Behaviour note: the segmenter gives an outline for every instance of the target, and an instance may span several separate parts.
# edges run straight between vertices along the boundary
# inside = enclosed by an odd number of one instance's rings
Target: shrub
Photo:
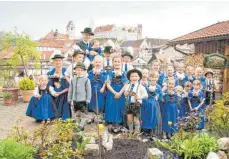
[[[35,86],[35,82],[27,77],[23,78],[19,83],[19,86],[20,90],[34,90],[36,85]]]
[[[17,143],[17,142],[10,139],[2,139],[4,140],[0,140],[0,158],[7,159],[33,159],[33,155],[36,153],[36,149],[31,146],[25,145],[21,143]]]
[[[12,93],[7,91],[3,93],[3,98],[6,99],[11,99],[12,97]]]
[[[225,106],[225,102],[229,101],[229,94],[228,92],[224,94],[222,100],[216,100],[214,106],[215,107],[210,107],[207,109],[207,113],[210,119],[209,124],[209,129],[212,133],[218,137],[222,137],[229,136],[229,107]]]

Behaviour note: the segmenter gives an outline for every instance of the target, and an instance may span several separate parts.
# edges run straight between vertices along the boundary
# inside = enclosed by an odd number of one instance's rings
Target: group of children
[[[150,134],[159,135],[163,134],[163,138],[170,138],[177,130],[178,117],[182,117],[187,116],[190,111],[198,111],[201,115],[201,121],[197,129],[204,129],[204,112],[205,106],[211,104],[214,99],[214,90],[215,84],[213,78],[213,72],[210,70],[203,74],[203,69],[199,67],[195,69],[191,66],[186,67],[181,63],[175,70],[173,66],[168,66],[166,75],[160,71],[160,61],[154,60],[150,70],[146,69],[134,69],[131,63],[133,57],[131,52],[126,51],[120,56],[116,55],[112,46],[105,46],[103,54],[99,53],[92,53],[87,66],[84,59],[87,57],[87,52],[81,49],[75,49],[73,55],[74,62],[67,69],[61,68],[62,55],[58,54],[53,57],[55,68],[48,73],[48,76],[42,74],[39,78],[40,85],[36,89],[34,95],[31,99],[26,114],[33,117],[39,121],[47,121],[59,118],[65,119],[73,117],[72,113],[74,113],[75,119],[79,126],[77,129],[83,130],[86,122],[89,124],[95,120],[98,115],[99,122],[105,121],[109,130],[115,132],[119,132],[128,128],[128,132],[138,134],[142,130],[150,132]],[[90,64],[92,69],[87,71]]]

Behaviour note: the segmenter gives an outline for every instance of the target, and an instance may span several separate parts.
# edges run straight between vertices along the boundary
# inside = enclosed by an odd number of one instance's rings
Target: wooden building
[[[206,27],[190,33],[174,39],[170,41],[169,40],[169,45],[174,46],[172,47],[176,48],[176,45],[190,44],[194,44],[194,52],[197,53],[211,54],[212,53],[219,53],[225,55],[229,60],[229,20],[227,21],[223,21]],[[228,67],[224,70],[223,85],[223,92],[229,91],[229,67]]]

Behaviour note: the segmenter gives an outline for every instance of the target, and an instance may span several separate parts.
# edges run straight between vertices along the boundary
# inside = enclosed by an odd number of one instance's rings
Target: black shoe
[[[41,121],[43,120],[37,120],[34,122],[39,123],[43,122]]]
[[[116,126],[118,127],[113,128],[113,132],[116,133],[116,134],[121,132],[120,126]]]
[[[89,124],[94,123],[94,119],[89,119],[87,122],[87,124]]]

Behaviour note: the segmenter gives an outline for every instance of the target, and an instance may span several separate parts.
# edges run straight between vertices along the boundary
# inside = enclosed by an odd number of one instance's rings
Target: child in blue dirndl
[[[39,78],[39,82],[40,84],[35,90],[34,95],[30,100],[26,113],[26,115],[35,118],[37,122],[42,121],[46,121],[53,118],[54,116],[54,114],[52,104],[52,99],[50,94],[49,93],[49,89],[47,85],[48,84],[48,80],[47,76],[43,75],[42,74]]]
[[[112,123],[114,124],[118,124],[123,123],[124,114],[125,106],[125,98],[124,94],[125,88],[128,82],[126,75],[126,73],[121,71],[121,67],[120,62],[121,64],[121,58],[119,57],[114,57],[112,61],[114,69],[109,77],[109,81],[107,83],[107,92],[106,96],[105,113],[105,121],[110,124]],[[109,125],[109,128],[113,127],[111,126],[113,125]]]
[[[163,128],[162,127],[161,112],[159,104],[159,102],[162,98],[162,93],[161,88],[157,83],[158,78],[158,74],[154,74],[154,73],[150,75],[150,85],[146,87],[147,92],[148,94],[148,98],[144,99],[143,100],[142,106],[141,109],[142,128],[145,129],[150,129],[150,130],[154,129],[156,131],[153,133],[157,134],[161,134],[159,133],[163,131],[159,129]],[[157,131],[156,129],[157,127]]]
[[[188,96],[189,98],[189,106],[191,111],[197,111],[199,114],[200,118],[200,122],[197,128],[199,129],[203,129],[204,127],[204,102],[205,100],[203,91],[199,88],[201,88],[201,82],[199,80],[195,80],[193,83],[194,90],[190,91]]]
[[[177,130],[177,125],[176,127],[177,122],[178,112],[178,104],[179,100],[177,95],[176,94],[174,90],[175,81],[173,80],[169,80],[168,83],[168,89],[163,92],[163,99],[162,116],[162,120],[163,138],[165,139],[167,138],[166,134],[167,132],[169,139],[171,136],[171,134],[175,133]]]
[[[49,78],[50,76],[49,80],[50,92],[52,95],[56,104],[56,118],[62,118],[62,120],[65,120],[72,117],[70,104],[68,102],[68,93],[69,83],[64,78],[64,74],[66,70],[65,68],[62,68],[62,73],[59,77],[55,76],[56,72],[56,70],[55,68],[48,72]]]
[[[103,64],[103,62],[102,64],[103,59],[101,56],[97,55],[97,57],[96,55],[93,62],[94,68],[94,69],[88,72],[88,78],[90,79],[91,85],[92,94],[91,99],[89,106],[89,111],[92,111],[96,113],[97,109],[96,104],[97,101],[98,103],[99,119],[101,123],[103,119],[102,118],[103,113],[105,104],[105,89],[106,73],[102,70]],[[96,96],[96,91],[97,93],[97,99]]]

